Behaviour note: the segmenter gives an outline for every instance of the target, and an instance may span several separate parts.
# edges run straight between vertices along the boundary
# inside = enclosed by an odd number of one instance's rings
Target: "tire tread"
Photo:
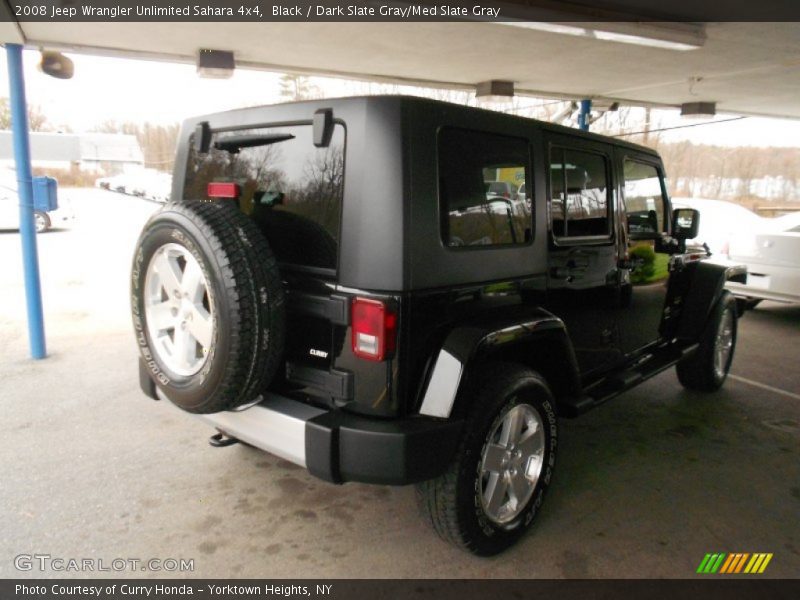
[[[738,314],[735,298],[729,292],[725,291],[717,302],[702,335],[699,347],[690,355],[682,359],[676,366],[676,371],[679,381],[683,387],[691,390],[703,392],[713,392],[719,389],[727,376],[727,371],[722,380],[718,380],[714,372],[713,360],[714,346],[717,329],[723,312],[727,309],[733,311],[734,325],[734,345],[730,359],[732,361],[735,348],[736,336],[736,321]]]
[[[147,222],[142,235],[146,235],[150,227],[174,214],[191,222],[200,232],[222,274],[222,281],[218,282],[226,297],[228,310],[225,315],[217,315],[218,319],[226,319],[224,325],[230,338],[230,352],[218,385],[200,405],[182,408],[191,412],[204,413],[228,410],[251,401],[266,387],[277,369],[282,354],[285,322],[283,288],[276,261],[266,240],[253,222],[232,203],[197,201],[169,202]]]
[[[419,483],[416,487],[417,502],[424,519],[429,523],[443,540],[455,546],[474,554],[487,555],[496,553],[482,548],[479,540],[473,539],[461,524],[458,514],[459,501],[457,496],[459,476],[463,468],[471,468],[463,463],[468,448],[474,441],[475,435],[482,433],[475,428],[487,407],[479,400],[496,397],[523,378],[530,378],[550,392],[546,382],[535,372],[521,365],[511,363],[497,362],[487,364],[480,372],[486,376],[480,377],[480,381],[475,391],[464,427],[464,431],[453,461],[445,473],[436,478]]]

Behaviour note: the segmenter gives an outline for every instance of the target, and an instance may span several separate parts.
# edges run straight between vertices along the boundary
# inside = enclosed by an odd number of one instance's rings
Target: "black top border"
[[[473,0],[305,0],[270,2],[255,0],[141,0],[0,0],[0,21],[39,22],[365,22],[527,21],[568,23],[573,22],[745,22],[800,21],[800,1],[796,0],[559,0]]]
[[[452,580],[396,579],[374,580],[320,579],[256,579],[236,580],[214,579],[96,579],[0,580],[0,595],[3,599],[78,600],[97,598],[104,600],[125,600],[147,597],[163,600],[185,600],[189,597],[246,600],[262,600],[266,598],[328,600],[484,600],[488,598],[509,598],[513,600],[532,600],[540,598],[556,598],[560,600],[714,600],[795,600],[800,589],[800,580],[710,578],[686,580]],[[132,595],[131,588],[148,589],[147,596],[142,592]]]

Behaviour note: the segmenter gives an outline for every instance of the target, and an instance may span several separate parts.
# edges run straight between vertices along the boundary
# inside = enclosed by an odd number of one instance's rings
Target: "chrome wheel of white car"
[[[146,271],[144,306],[149,336],[153,343],[153,350],[164,365],[178,376],[190,376],[200,371],[207,359],[208,353],[214,334],[213,300],[207,280],[197,259],[184,247],[175,243],[168,243],[157,249],[150,260]]]
[[[727,372],[730,356],[733,348],[734,340],[734,321],[735,317],[732,310],[725,310],[722,314],[719,324],[715,340],[714,353],[714,367],[715,373],[718,378],[724,378]]]
[[[38,212],[34,212],[34,218],[35,230],[37,233],[41,233],[45,231],[49,228],[50,223],[48,217],[44,213]]]
[[[482,454],[481,475],[481,505],[487,516],[494,522],[501,525],[513,521],[525,507],[535,488],[542,470],[545,440],[543,424],[538,412],[529,404],[518,404],[509,410],[496,425],[490,433]]]

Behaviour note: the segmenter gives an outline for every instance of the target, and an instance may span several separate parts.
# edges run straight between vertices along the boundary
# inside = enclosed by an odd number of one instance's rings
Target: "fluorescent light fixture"
[[[492,80],[478,83],[476,87],[476,99],[488,102],[509,102],[514,96],[514,83],[510,81]]]
[[[681,104],[681,117],[693,117],[697,118],[712,117],[716,114],[716,102],[691,102]]]
[[[496,21],[497,24],[552,33],[627,44],[679,51],[688,51],[698,49],[704,45],[706,37],[703,25],[688,23],[643,22],[602,22],[568,23],[519,21]]]
[[[701,47],[697,45],[667,40],[613,32],[599,31],[594,31],[594,37],[601,40],[657,48],[680,51],[687,51],[694,50]]]
[[[207,78],[230,78],[233,74],[235,67],[234,52],[209,49],[200,49],[198,54],[197,71],[199,76]]]
[[[497,21],[496,24],[541,31],[558,34],[578,36],[587,36],[587,28],[557,23],[541,22],[515,21]]]

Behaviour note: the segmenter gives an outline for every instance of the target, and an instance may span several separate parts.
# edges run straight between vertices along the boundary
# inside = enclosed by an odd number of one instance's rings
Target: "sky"
[[[105,120],[144,122],[167,124],[180,122],[186,117],[240,107],[274,103],[280,101],[280,73],[237,69],[232,78],[219,80],[198,78],[194,65],[101,57],[78,54],[68,54],[75,64],[75,76],[69,80],[59,80],[41,73],[37,68],[39,53],[35,51],[24,51],[24,66],[28,103],[39,107],[53,125],[68,125],[74,132],[86,131]],[[704,125],[664,132],[661,137],[666,141],[688,140],[706,144],[800,147],[800,120],[750,118],[737,121]],[[314,77],[311,81],[328,97],[380,91],[386,86],[330,78]],[[660,126],[684,125],[692,122],[681,118],[676,111],[656,111],[654,120]],[[9,96],[6,60],[0,60],[0,96]],[[540,104],[542,100],[519,98],[517,104]],[[732,115],[718,115],[717,120],[727,119]],[[419,92],[413,88],[400,88],[408,92]]]

